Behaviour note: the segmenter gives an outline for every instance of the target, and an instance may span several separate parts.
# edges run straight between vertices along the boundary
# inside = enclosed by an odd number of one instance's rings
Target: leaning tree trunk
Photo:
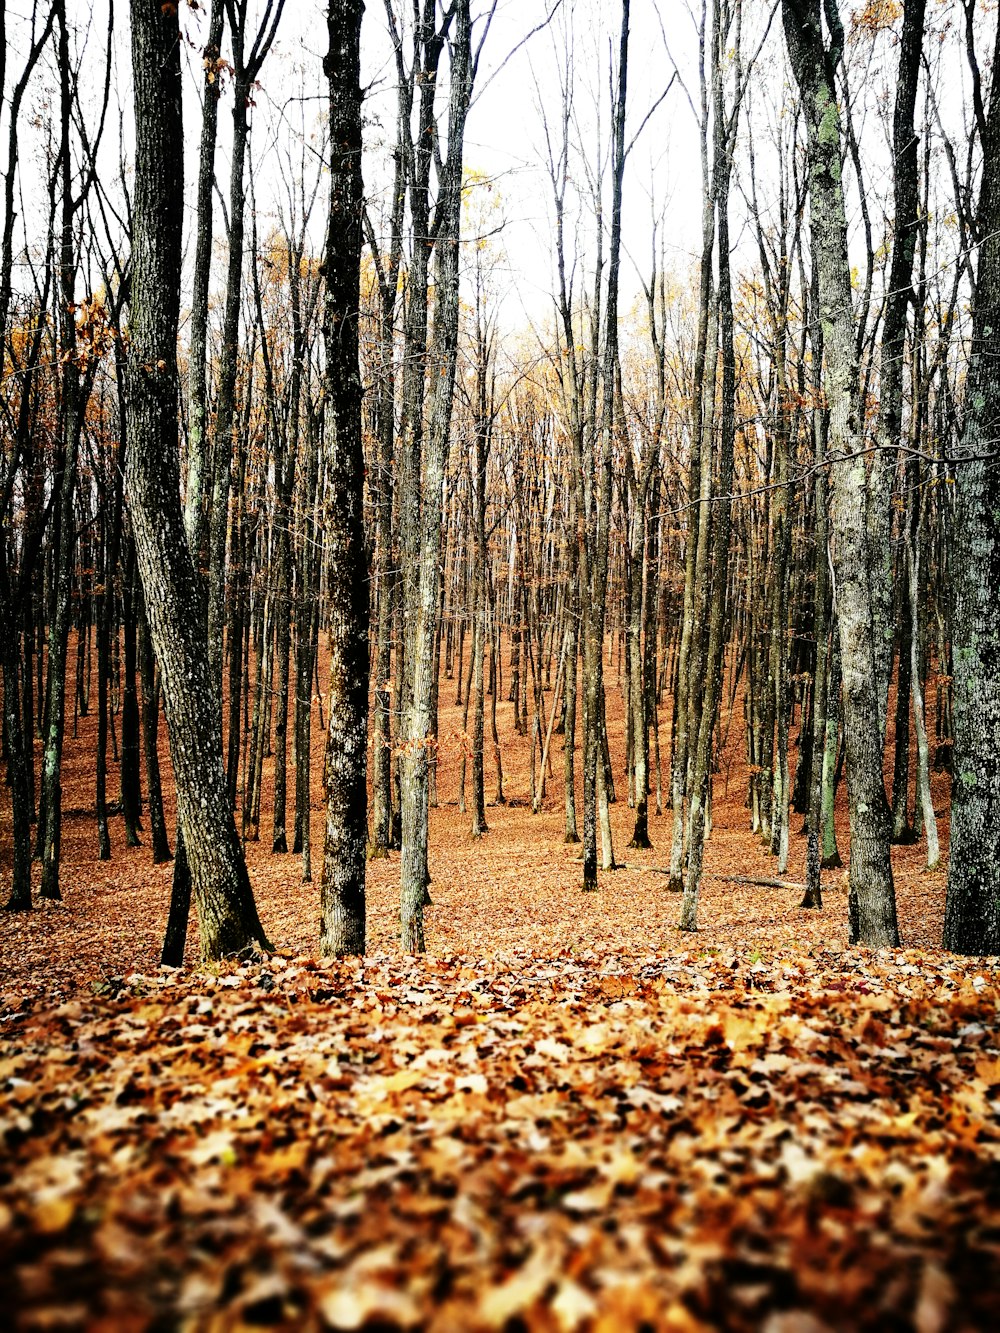
[[[332,0],[328,13],[329,53],[324,64],[329,86],[331,186],[326,253],[326,291],[324,329],[326,364],[326,439],[329,494],[326,526],[329,543],[330,669],[329,726],[325,765],[326,819],[321,895],[321,950],[328,955],[365,952],[366,792],[368,677],[368,571],[364,535],[364,462],[361,433],[362,394],[358,337],[363,206],[360,34],[364,0]]]
[[[820,0],[783,0],[784,27],[790,58],[801,95],[808,133],[811,233],[818,274],[820,315],[825,335],[824,385],[829,411],[829,453],[831,460],[831,519],[844,696],[844,719],[851,830],[849,917],[851,942],[875,946],[898,946],[899,937],[890,853],[891,813],[885,791],[882,768],[883,738],[877,685],[872,670],[876,637],[882,633],[871,592],[868,526],[873,517],[866,507],[867,481],[843,185],[840,117],[833,74],[839,60],[844,35],[835,30],[830,50],[823,41]]]
[[[266,945],[227,794],[223,768],[219,699],[211,677],[196,573],[186,538],[179,490],[177,335],[180,290],[183,195],[180,41],[177,10],[153,0],[131,0],[132,44],[136,131],[127,425],[129,434],[126,487],[151,636],[161,670],[178,804],[199,919],[202,956],[214,959],[243,952],[254,945]]]

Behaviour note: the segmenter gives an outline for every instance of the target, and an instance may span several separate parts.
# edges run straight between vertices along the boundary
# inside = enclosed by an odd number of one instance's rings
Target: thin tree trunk
[[[196,567],[200,572],[206,551],[208,520],[207,503],[211,486],[211,460],[207,431],[207,338],[209,303],[209,288],[213,235],[213,190],[215,183],[215,154],[223,65],[220,57],[224,20],[225,0],[211,0],[208,35],[203,55],[204,80],[202,94],[202,118],[196,203],[196,232],[189,358],[188,417],[187,443],[188,451],[184,519],[189,544]]]
[[[158,735],[160,690],[147,620],[143,603],[141,584],[137,580],[136,597],[138,604],[138,656],[142,695],[141,715],[152,850],[154,864],[160,864],[171,860],[163,803],[158,747]]]
[[[440,557],[442,496],[457,359],[458,323],[458,273],[463,143],[474,73],[471,49],[472,23],[469,0],[455,0],[452,42],[447,154],[440,177],[435,255],[437,277],[430,382],[429,426],[423,463],[417,600],[413,634],[412,697],[408,704],[402,760],[401,942],[405,952],[421,952],[425,949],[423,914],[428,875],[427,858],[430,749],[434,733],[434,674],[440,589]]]

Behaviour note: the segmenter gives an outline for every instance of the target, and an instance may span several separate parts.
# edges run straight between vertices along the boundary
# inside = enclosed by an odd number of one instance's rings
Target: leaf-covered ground
[[[993,976],[920,954],[822,954],[763,959],[650,952],[544,960],[526,951],[503,958],[382,956],[331,964],[276,959],[215,976],[129,975],[118,994],[80,999],[9,1021],[0,1076],[6,1089],[0,1251],[4,1307],[18,1309],[18,1327],[373,1328],[711,1328],[792,1330],[917,1328],[921,1333],[996,1327],[1000,1314],[1000,1059],[996,1047],[997,998]]]
[[[652,820],[653,852],[627,851],[629,809],[615,807],[616,848],[628,868],[603,876],[599,894],[580,894],[578,849],[562,845],[559,802],[534,819],[523,805],[488,810],[492,833],[476,844],[454,802],[456,766],[445,747],[433,841],[427,958],[401,958],[397,946],[396,859],[372,863],[367,958],[317,963],[317,887],[299,883],[298,859],[250,849],[264,926],[283,956],[231,969],[157,967],[171,869],[150,867],[147,850],[116,847],[112,863],[93,863],[93,815],[66,818],[65,902],[0,920],[0,1305],[17,1329],[625,1329],[904,1330],[935,1333],[1000,1327],[1000,1048],[996,960],[961,959],[939,952],[943,874],[921,870],[922,848],[898,849],[896,867],[904,950],[871,953],[846,947],[846,901],[839,874],[829,877],[823,913],[801,911],[797,892],[736,884],[724,876],[773,877],[775,864],[748,833],[738,770],[720,778],[698,935],[680,935],[662,869],[669,839],[666,820]],[[87,809],[87,727],[68,754],[72,808]],[[525,799],[525,754],[508,738],[508,794]],[[804,845],[795,839],[789,877],[800,878]]]

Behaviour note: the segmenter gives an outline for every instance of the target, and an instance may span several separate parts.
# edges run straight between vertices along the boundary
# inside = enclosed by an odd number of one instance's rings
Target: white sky
[[[466,166],[491,177],[505,217],[499,268],[505,276],[504,323],[511,328],[547,318],[553,286],[550,189],[544,167],[544,143],[539,104],[557,114],[559,53],[570,19],[575,36],[575,104],[581,141],[592,145],[595,97],[601,95],[604,138],[609,126],[609,53],[618,49],[619,0],[565,0],[554,24],[514,51],[553,0],[501,0],[485,51],[466,141]],[[689,273],[699,241],[701,190],[696,123],[684,92],[676,85],[648,121],[631,155],[624,194],[623,310],[640,290],[639,273],[648,273],[652,209],[661,217],[666,262],[680,277]],[[276,46],[265,66],[253,119],[254,180],[263,236],[281,182],[270,151],[304,115],[320,114],[326,101],[320,64],[328,42],[322,0],[287,0]],[[697,36],[687,0],[632,0],[628,134],[633,133],[666,85],[673,58],[695,98]],[[886,140],[895,76],[896,47],[892,35],[856,44],[849,50],[876,243],[882,242],[890,176]],[[383,0],[368,0],[363,30],[363,78],[369,89],[365,177],[375,212],[387,178],[387,156],[394,130],[394,71],[388,47]],[[753,118],[762,203],[773,190],[774,157],[766,136],[784,96],[785,72],[779,13],[764,49],[744,119]],[[949,76],[940,82],[943,111],[959,141],[966,80],[958,0],[930,0],[927,51],[933,63],[944,59]],[[116,122],[122,120],[126,171],[130,160],[130,61],[127,0],[115,0],[117,30],[111,116],[100,168],[106,181],[115,181],[121,160]],[[29,230],[45,188],[41,143],[51,116],[52,65],[36,79],[25,107],[40,119],[21,136],[23,215]],[[181,6],[186,46],[186,173],[189,202],[193,196],[200,117],[197,92],[207,12]],[[86,50],[81,83],[93,106],[103,82],[103,45],[109,0],[66,0]],[[733,195],[733,235],[738,269],[750,269],[756,256],[739,191],[739,173],[746,174],[746,146],[741,146]],[[32,0],[8,0],[8,96],[24,41],[16,19],[30,13]],[[776,0],[745,0],[744,53],[751,52]],[[222,100],[217,175],[224,194],[228,180],[229,97]],[[586,248],[594,223],[586,212],[571,217],[572,239]],[[950,182],[941,157],[933,176],[942,211],[949,209]],[[850,215],[857,240],[861,220],[849,172]],[[250,0],[251,15],[262,15],[266,0]],[[573,180],[583,186],[582,162],[573,162]],[[861,0],[840,0],[846,18]],[[0,142],[6,143],[5,107]],[[481,14],[488,0],[474,0]]]

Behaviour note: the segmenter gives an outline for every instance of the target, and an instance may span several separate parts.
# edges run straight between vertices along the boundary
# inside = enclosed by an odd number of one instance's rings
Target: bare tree
[[[223,768],[219,698],[210,673],[198,581],[185,531],[181,508],[178,445],[177,329],[180,297],[183,196],[181,79],[177,9],[154,0],[131,0],[133,73],[135,93],[136,145],[127,406],[128,448],[126,488],[151,637],[161,670],[179,814],[199,919],[202,957],[219,958],[266,945],[227,793]]]
[[[369,650],[368,645],[368,569],[363,526],[364,468],[361,433],[361,381],[358,354],[363,198],[362,163],[362,97],[360,85],[360,34],[364,0],[333,0],[328,11],[329,52],[324,63],[329,86],[331,186],[327,239],[324,338],[326,361],[326,440],[329,487],[326,523],[329,545],[330,649],[330,714],[325,764],[326,818],[321,907],[321,949],[327,955],[365,952],[366,781]]]
[[[829,408],[829,452],[832,478],[831,515],[841,660],[844,682],[844,718],[851,820],[850,890],[849,907],[851,941],[876,946],[899,944],[890,850],[891,818],[882,771],[882,731],[877,684],[872,671],[875,637],[885,633],[872,598],[869,533],[873,513],[866,504],[867,478],[861,419],[861,395],[844,198],[841,123],[835,79],[845,40],[835,4],[826,4],[830,39],[824,39],[820,0],[782,0],[786,43],[802,102],[808,137],[811,238],[817,268],[820,317],[824,330],[824,387]]]

